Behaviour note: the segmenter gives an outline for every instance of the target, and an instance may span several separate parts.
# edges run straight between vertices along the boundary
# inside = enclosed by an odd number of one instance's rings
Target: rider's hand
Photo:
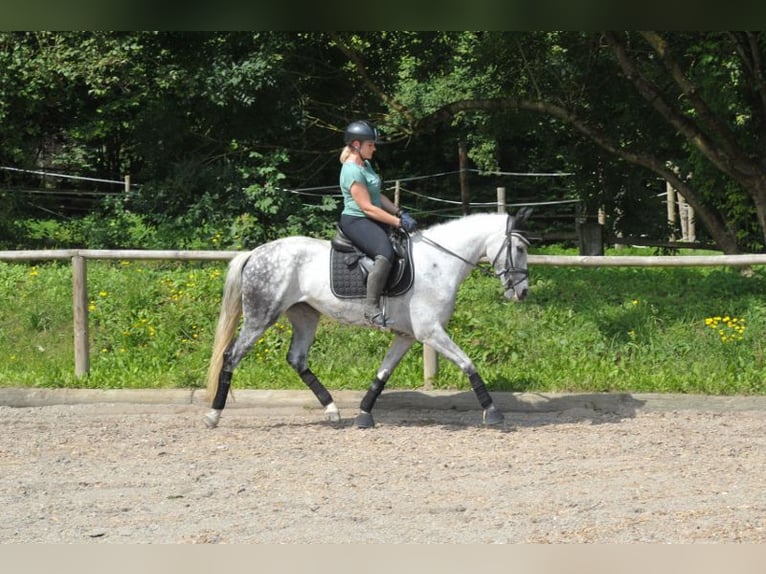
[[[399,218],[400,216],[400,227],[409,233],[413,233],[417,227],[417,223],[413,217],[406,212],[401,212]]]

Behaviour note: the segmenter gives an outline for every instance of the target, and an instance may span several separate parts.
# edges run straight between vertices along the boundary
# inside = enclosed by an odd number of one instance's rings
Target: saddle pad
[[[353,263],[350,267],[348,262],[359,258],[355,254],[339,252],[331,248],[330,265],[330,283],[331,289],[334,295],[339,298],[364,298],[366,294],[365,280],[357,263]]]
[[[340,252],[331,247],[330,260],[330,285],[332,293],[339,298],[366,298],[366,279],[358,263],[359,257],[357,253]],[[382,295],[391,296],[398,296],[407,292],[411,287],[414,281],[414,270],[412,264],[411,245],[407,244],[409,255],[400,279],[394,285],[388,284],[384,290]],[[392,280],[396,271],[392,271]]]

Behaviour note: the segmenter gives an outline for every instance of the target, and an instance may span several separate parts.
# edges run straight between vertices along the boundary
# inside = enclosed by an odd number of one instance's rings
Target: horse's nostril
[[[526,288],[519,292],[518,297],[521,300],[525,299],[527,297],[528,293],[528,289]]]

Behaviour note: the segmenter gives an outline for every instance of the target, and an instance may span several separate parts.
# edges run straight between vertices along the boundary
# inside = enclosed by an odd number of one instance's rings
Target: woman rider
[[[372,326],[386,327],[386,320],[380,306],[380,299],[394,260],[394,252],[388,236],[389,227],[400,227],[410,233],[416,230],[416,222],[408,213],[399,211],[395,204],[381,193],[381,179],[372,167],[370,161],[376,150],[378,131],[369,121],[360,120],[349,123],[344,132],[344,148],[340,155],[341,168],[339,180],[344,199],[344,205],[339,224],[342,231],[355,245],[374,261],[374,265],[367,278],[364,316]]]

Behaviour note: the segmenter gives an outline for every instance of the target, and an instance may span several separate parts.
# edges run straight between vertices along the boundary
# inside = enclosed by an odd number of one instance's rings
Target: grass
[[[531,269],[531,297],[522,304],[504,301],[498,281],[474,272],[461,287],[450,330],[456,342],[472,357],[491,390],[524,391],[599,391],[759,394],[766,392],[764,346],[766,271],[755,267],[752,277],[744,277],[734,268],[589,268],[537,266]],[[91,370],[87,378],[74,377],[71,288],[71,269],[68,263],[0,264],[0,350],[5,359],[0,365],[0,386],[106,388],[190,388],[203,386],[225,269],[224,263],[117,262],[89,261],[88,270]],[[383,333],[347,327],[322,320],[312,355],[312,368],[329,389],[366,389],[391,338]],[[290,335],[290,325],[284,318],[261,339],[235,372],[234,385],[239,388],[305,388],[284,360]],[[416,344],[389,381],[389,388],[420,388],[423,383],[422,346]],[[455,366],[442,359],[434,388],[469,389],[468,381]],[[576,254],[556,247],[536,250],[540,253]]]

